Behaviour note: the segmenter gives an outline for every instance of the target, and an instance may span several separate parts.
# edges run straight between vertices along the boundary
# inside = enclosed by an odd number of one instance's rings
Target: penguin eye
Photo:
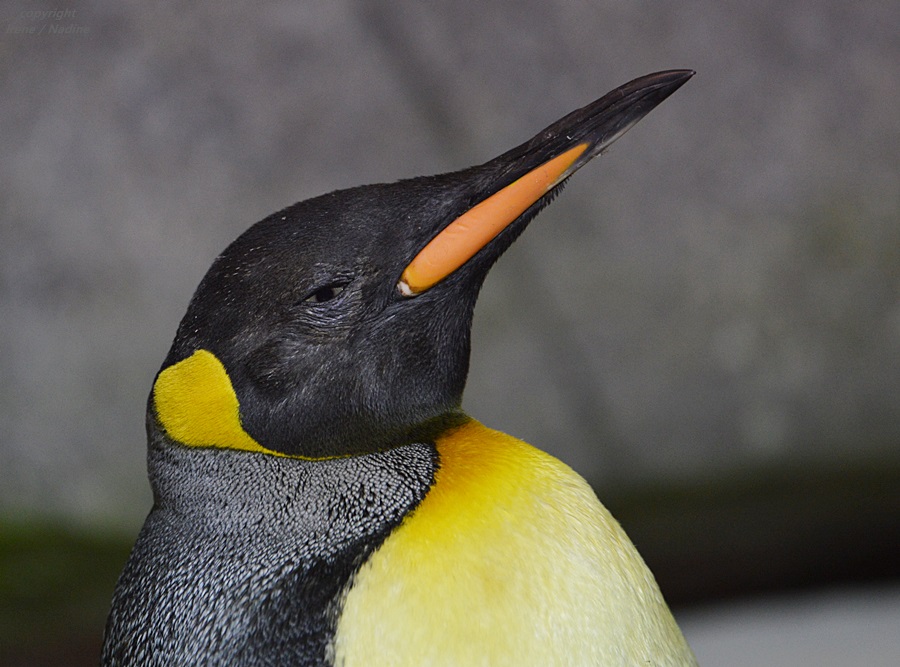
[[[307,303],[322,303],[327,302],[337,297],[344,291],[346,284],[344,283],[337,283],[324,286],[318,288],[306,297],[303,301]]]

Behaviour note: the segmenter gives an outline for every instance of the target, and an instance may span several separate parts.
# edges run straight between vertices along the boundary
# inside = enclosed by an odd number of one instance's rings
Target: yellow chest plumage
[[[441,464],[429,494],[361,568],[346,597],[333,645],[336,664],[350,667],[357,665],[691,665],[696,664],[650,573],[627,536],[580,476],[556,459],[512,437],[470,421],[444,435],[437,443]]]

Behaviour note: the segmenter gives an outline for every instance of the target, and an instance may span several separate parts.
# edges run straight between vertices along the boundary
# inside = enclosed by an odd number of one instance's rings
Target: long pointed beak
[[[671,70],[643,76],[618,88],[592,103],[567,115],[525,143],[492,161],[502,168],[503,178],[494,192],[444,227],[416,256],[406,267],[398,284],[399,291],[406,296],[414,296],[428,290],[465,264],[505,229],[591,159],[602,152],[694,75],[692,70]]]

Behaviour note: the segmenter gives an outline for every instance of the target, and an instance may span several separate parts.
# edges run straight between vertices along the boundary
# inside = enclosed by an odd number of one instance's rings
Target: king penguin
[[[652,575],[633,545],[584,480],[562,462],[517,439],[486,427],[462,412],[461,401],[469,364],[470,332],[476,298],[489,268],[573,174],[686,82],[694,72],[676,69],[640,77],[559,120],[527,142],[479,166],[447,174],[342,190],[297,203],[254,224],[217,257],[196,291],[152,387],[147,409],[148,471],[155,500],[115,590],[101,658],[105,666],[417,665],[553,665],[680,666],[697,664]]]

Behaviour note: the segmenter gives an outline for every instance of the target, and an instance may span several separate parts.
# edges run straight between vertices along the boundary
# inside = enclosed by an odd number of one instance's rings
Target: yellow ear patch
[[[202,349],[195,352],[189,357],[165,369],[159,374],[153,389],[153,397],[159,421],[169,436],[175,440],[186,445],[200,447],[216,447],[252,451],[280,456],[284,455],[261,446],[243,429],[240,418],[238,399],[230,379],[221,361],[211,352]]]

